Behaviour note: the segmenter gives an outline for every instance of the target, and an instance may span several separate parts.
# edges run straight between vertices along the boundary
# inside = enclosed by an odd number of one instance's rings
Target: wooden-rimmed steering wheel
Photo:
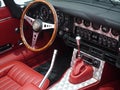
[[[28,5],[24,10],[21,17],[20,24],[20,32],[22,40],[25,45],[29,50],[34,51],[42,51],[46,49],[51,46],[55,39],[57,34],[58,25],[58,21],[57,14],[54,8],[48,1],[44,0],[36,0],[34,1],[29,4]],[[52,15],[53,13],[54,24],[44,22],[40,19],[35,19],[29,16],[26,15],[28,14],[26,14],[29,9],[30,9],[33,4],[37,4],[35,3],[42,3],[48,6],[51,11]],[[36,44],[38,37],[39,33],[43,30],[50,30],[48,29],[53,29],[52,35],[48,42],[42,47],[38,48],[34,47],[36,46]],[[23,28],[24,24],[24,20],[26,20],[32,27],[33,34],[32,39],[32,43],[31,45],[27,42],[25,37]]]

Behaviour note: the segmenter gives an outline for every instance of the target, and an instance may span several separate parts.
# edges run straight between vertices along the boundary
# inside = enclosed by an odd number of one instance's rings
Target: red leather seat
[[[0,66],[0,90],[19,90],[17,89],[22,90],[19,88],[21,88],[26,84],[32,83],[33,84],[37,86],[38,86],[41,81],[42,80],[44,76],[37,72],[31,69],[31,68],[24,64],[20,62],[16,61],[12,62],[11,62]],[[48,87],[49,83],[49,82],[48,78],[45,82],[45,83],[42,88],[44,90]]]
[[[111,82],[99,87],[98,90],[120,90],[120,81],[119,80]]]

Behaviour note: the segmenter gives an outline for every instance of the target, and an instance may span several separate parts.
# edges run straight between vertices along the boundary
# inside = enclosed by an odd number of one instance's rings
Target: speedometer
[[[44,21],[48,20],[49,16],[49,9],[45,6],[43,5],[40,9],[40,18]]]

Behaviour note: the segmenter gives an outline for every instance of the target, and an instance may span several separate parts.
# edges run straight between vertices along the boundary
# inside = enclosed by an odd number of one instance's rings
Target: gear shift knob
[[[80,43],[81,37],[80,36],[76,36],[76,40],[78,51],[78,56],[76,57],[80,57]]]

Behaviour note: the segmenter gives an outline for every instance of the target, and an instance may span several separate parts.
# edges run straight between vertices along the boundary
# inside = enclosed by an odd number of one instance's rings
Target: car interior
[[[25,3],[20,3],[21,0],[16,1],[14,0],[1,0],[0,3],[0,90],[120,90],[120,0],[27,0],[23,2]],[[4,6],[1,5],[4,3]]]

